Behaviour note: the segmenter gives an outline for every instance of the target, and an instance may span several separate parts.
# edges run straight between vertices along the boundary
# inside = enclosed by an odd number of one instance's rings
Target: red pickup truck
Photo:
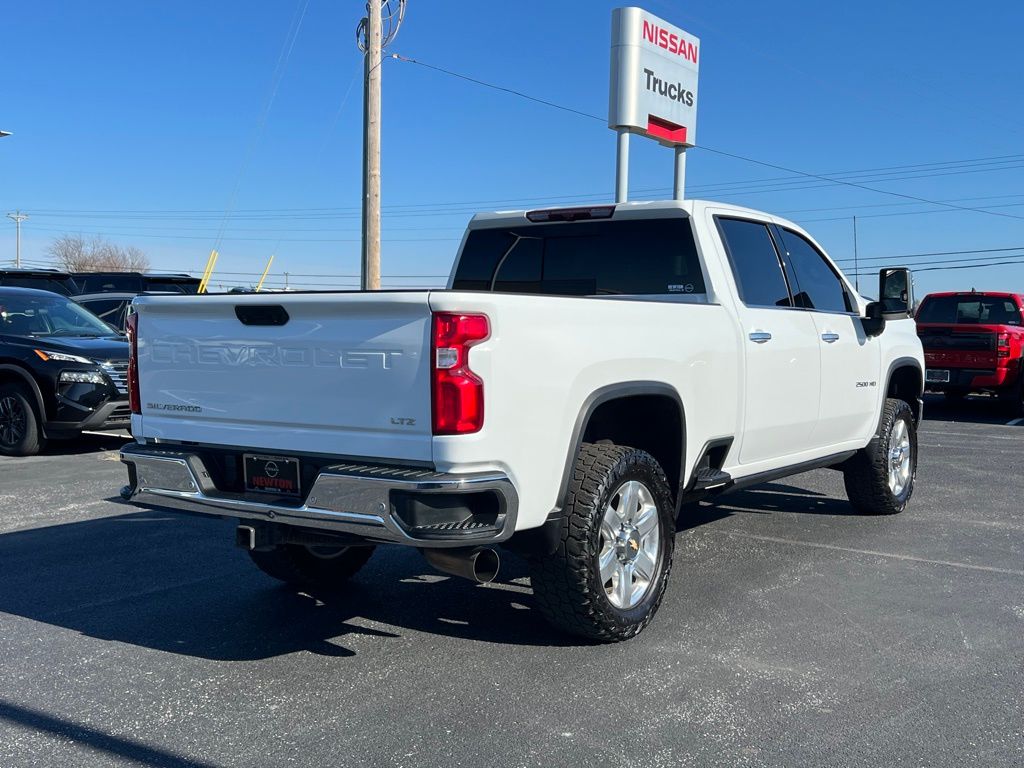
[[[933,391],[943,391],[948,399],[959,399],[972,392],[992,392],[1006,401],[1015,415],[1024,415],[1024,313],[1024,295],[999,292],[972,292],[928,294],[921,303],[916,316],[917,331],[924,347],[926,366],[926,387]]]

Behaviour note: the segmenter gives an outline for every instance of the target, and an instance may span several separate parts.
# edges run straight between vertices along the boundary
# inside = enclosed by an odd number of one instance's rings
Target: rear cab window
[[[453,290],[507,292],[569,296],[648,295],[706,298],[707,289],[690,221],[685,216],[659,219],[564,222],[476,229],[469,232],[452,283]]]
[[[1013,299],[1005,296],[988,296],[979,294],[962,296],[936,296],[926,297],[922,303],[917,316],[917,322],[925,324],[966,325],[1001,325],[1022,326],[1021,310]]]

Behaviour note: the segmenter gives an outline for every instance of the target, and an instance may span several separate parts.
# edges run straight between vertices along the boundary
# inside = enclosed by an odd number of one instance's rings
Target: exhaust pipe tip
[[[476,581],[482,584],[490,583],[496,579],[500,569],[500,558],[496,550],[489,548],[480,548],[473,559],[473,574]]]
[[[500,569],[500,558],[496,550],[488,547],[441,549],[425,549],[420,551],[431,566],[444,573],[463,578],[482,584],[491,583],[497,576]]]

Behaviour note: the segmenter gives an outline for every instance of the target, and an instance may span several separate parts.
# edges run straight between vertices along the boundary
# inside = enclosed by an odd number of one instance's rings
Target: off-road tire
[[[15,383],[0,384],[0,455],[21,457],[36,455],[45,443],[41,433],[39,422],[30,399],[30,394],[22,385]]]
[[[888,515],[901,513],[905,510],[912,495],[916,478],[918,450],[916,429],[912,410],[906,401],[890,398],[885,401],[879,429],[877,436],[866,448],[859,451],[843,465],[844,482],[848,498],[857,512],[867,515]],[[897,496],[889,486],[890,455],[889,450],[890,437],[900,421],[906,424],[911,452],[909,481]]]
[[[291,585],[327,588],[339,587],[361,569],[373,554],[374,546],[358,546],[339,547],[336,555],[326,557],[315,553],[304,545],[292,544],[281,544],[268,549],[250,550],[249,554],[253,562],[267,575]]]
[[[1024,416],[1024,365],[1018,373],[1017,382],[1012,386],[999,394],[1000,403],[1005,407],[1007,415],[1013,418]]]
[[[618,642],[634,637],[650,623],[662,600],[671,571],[675,528],[671,492],[663,470],[654,458],[643,450],[606,443],[583,444],[575,462],[564,512],[561,541],[554,555],[530,559],[530,572],[536,605],[549,622],[565,632],[601,642]],[[602,517],[617,491],[629,480],[641,481],[649,491],[657,508],[660,542],[656,571],[642,599],[632,608],[624,610],[612,605],[601,579],[598,561]]]

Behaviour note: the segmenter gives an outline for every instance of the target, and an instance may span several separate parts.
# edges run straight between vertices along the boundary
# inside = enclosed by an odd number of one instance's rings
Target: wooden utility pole
[[[381,141],[382,12],[381,0],[369,0],[366,24],[366,48],[364,56],[364,132],[363,161],[364,169],[362,223],[362,255],[361,290],[376,290],[380,288],[381,208],[381,175],[380,171]]]

